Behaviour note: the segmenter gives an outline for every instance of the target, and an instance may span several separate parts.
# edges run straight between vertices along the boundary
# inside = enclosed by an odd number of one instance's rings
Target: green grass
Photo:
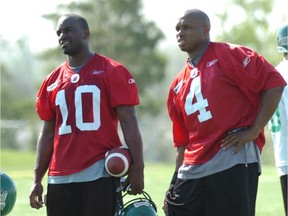
[[[1,170],[11,176],[13,179],[17,188],[17,198],[15,206],[9,216],[45,216],[45,209],[43,208],[39,210],[31,209],[29,203],[28,197],[32,181],[33,166],[35,158],[35,154],[30,152],[17,152],[5,150],[1,150]],[[257,201],[256,216],[284,216],[283,204],[281,194],[279,180],[274,165],[265,165],[262,170],[262,174],[260,178]],[[174,168],[174,164],[169,164],[151,163],[147,162],[145,169],[145,191],[149,193],[158,208],[158,216],[164,216],[163,212],[161,208],[164,195],[169,184]],[[174,158],[170,160],[174,162]],[[46,182],[45,178],[44,185]]]

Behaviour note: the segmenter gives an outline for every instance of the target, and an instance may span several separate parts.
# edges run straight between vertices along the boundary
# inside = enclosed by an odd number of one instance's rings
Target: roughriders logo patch
[[[136,83],[135,79],[133,78],[132,78],[128,80],[128,84],[132,84]]]
[[[8,195],[8,192],[1,189],[0,192],[0,205],[1,211],[5,208],[7,195]]]
[[[80,78],[79,74],[73,74],[71,77],[71,83],[77,83],[78,82]]]

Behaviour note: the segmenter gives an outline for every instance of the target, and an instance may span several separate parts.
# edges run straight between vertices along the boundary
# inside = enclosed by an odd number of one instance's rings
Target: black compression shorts
[[[101,178],[97,180],[89,182],[76,183],[60,184],[48,184],[47,203],[47,215],[50,216],[114,216],[117,203],[117,196],[116,189],[119,184],[117,178],[110,177],[106,178]]]
[[[221,172],[203,178],[188,180],[177,179],[174,186],[167,193],[165,201],[167,202],[169,215],[168,216],[241,216],[255,216],[255,207],[259,173],[258,172],[258,163],[251,163],[246,168],[245,164],[240,164]]]

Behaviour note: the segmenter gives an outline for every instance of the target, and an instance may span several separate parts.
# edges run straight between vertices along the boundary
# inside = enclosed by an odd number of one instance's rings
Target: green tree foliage
[[[145,104],[142,102],[141,109],[156,113],[158,108],[157,101],[154,95],[150,97],[145,91],[163,80],[165,72],[166,59],[164,55],[158,52],[156,48],[160,40],[164,38],[162,31],[158,29],[154,22],[145,20],[141,12],[142,5],[140,0],[88,0],[84,2],[72,2],[68,4],[59,5],[57,13],[44,16],[55,23],[61,15],[68,13],[76,13],[85,17],[89,23],[91,35],[90,39],[91,49],[101,54],[106,55],[124,64],[134,76],[139,87],[141,100],[145,100]],[[47,50],[42,56],[46,59],[50,59],[52,62],[63,61],[63,56],[58,48]],[[55,66],[54,64],[50,66],[51,71]]]
[[[250,47],[255,50],[262,55],[269,61],[274,65],[276,65],[282,57],[281,55],[277,55],[277,50],[276,33],[277,27],[282,23],[271,23],[272,18],[272,14],[275,2],[270,0],[235,0],[229,1],[227,0],[226,6],[223,13],[217,15],[221,21],[221,27],[222,31],[217,38],[217,40],[222,41],[240,44]],[[281,17],[281,14],[276,14],[280,17]]]
[[[1,119],[35,119],[35,98],[36,90],[33,84],[36,78],[33,75],[33,66],[32,62],[33,56],[29,49],[26,39],[20,39],[17,44],[13,46],[7,42],[3,42],[1,49],[3,55],[1,65]]]
[[[35,121],[37,117],[35,110],[35,96],[37,91],[35,87],[35,82],[37,78],[37,74],[34,73],[35,71],[34,65],[35,59],[29,48],[27,38],[20,39],[15,45],[1,39],[0,35],[1,43],[1,100],[1,123],[0,138],[1,148],[16,148],[27,149],[35,145],[38,134],[36,134],[37,128]]]

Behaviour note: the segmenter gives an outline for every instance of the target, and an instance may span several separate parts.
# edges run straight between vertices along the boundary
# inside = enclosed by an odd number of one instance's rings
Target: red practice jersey
[[[169,93],[167,103],[169,115],[173,123],[173,135],[175,147],[183,146],[188,144],[184,157],[184,164],[203,164],[213,157],[220,149],[221,140],[224,138],[228,131],[241,127],[252,125],[260,108],[261,95],[264,90],[275,87],[285,85],[285,82],[272,65],[267,62],[264,58],[248,48],[241,46],[223,43],[210,42],[208,47],[198,63],[197,67],[193,67],[187,62],[185,66],[176,77],[172,83]],[[255,141],[261,151],[265,141],[263,131]]]
[[[37,95],[36,109],[40,118],[44,120],[56,119],[54,142],[54,150],[49,169],[49,175],[53,176],[73,174],[82,170],[93,164],[98,160],[104,158],[106,152],[112,148],[121,145],[120,139],[118,135],[118,119],[116,111],[116,106],[127,105],[135,105],[139,104],[138,91],[134,78],[125,67],[109,58],[96,53],[87,64],[77,73],[70,68],[67,61],[61,65],[50,74],[43,83]]]

